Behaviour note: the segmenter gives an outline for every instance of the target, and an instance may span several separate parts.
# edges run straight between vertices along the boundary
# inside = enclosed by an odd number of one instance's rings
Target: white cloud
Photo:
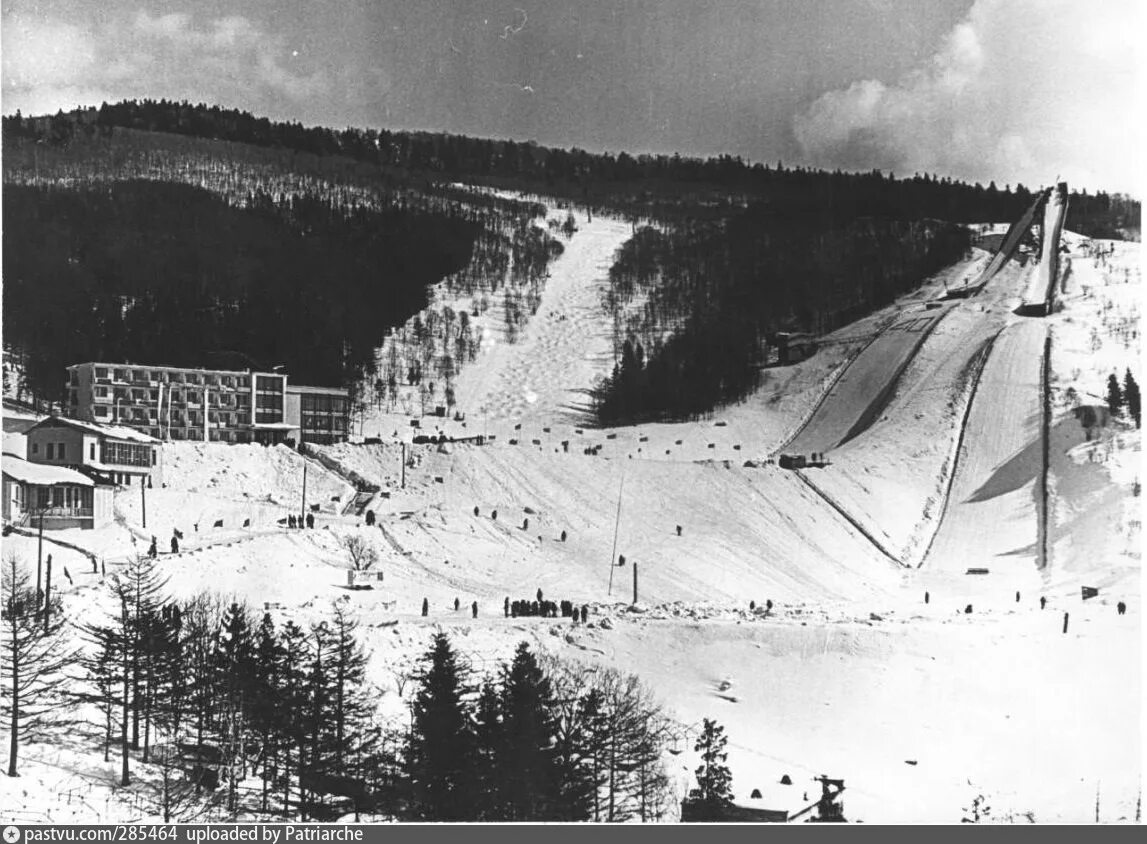
[[[192,15],[179,13],[153,16],[142,10],[133,17],[94,27],[45,19],[20,11],[5,13],[3,32],[3,91],[5,112],[43,113],[123,98],[160,97],[212,102],[262,111],[290,111],[290,104],[328,94],[331,82],[323,71],[300,72],[291,65],[291,51],[283,37],[266,30],[246,17],[235,15],[199,22]]]
[[[965,20],[954,28],[929,63],[892,85],[868,79],[824,94],[794,118],[794,133],[807,160],[817,166],[892,170],[901,175],[928,171],[970,180],[1044,185],[1059,176],[1080,187],[1136,190],[1144,139],[1136,74],[1143,8],[1139,0],[977,0]]]

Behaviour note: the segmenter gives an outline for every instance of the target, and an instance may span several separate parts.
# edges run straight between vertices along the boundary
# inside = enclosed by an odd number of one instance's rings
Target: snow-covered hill
[[[302,503],[303,459],[285,447],[166,444],[166,488],[147,491],[147,528],[136,488],[117,495],[118,524],[100,531],[59,533],[103,559],[109,573],[155,534],[163,551],[174,527],[186,534],[180,553],[159,557],[173,596],[210,590],[303,622],[319,617],[340,600],[362,620],[382,714],[403,717],[413,689],[398,683],[437,629],[446,629],[474,665],[491,666],[523,639],[569,659],[600,661],[640,675],[659,694],[687,737],[704,716],[725,724],[736,791],[774,792],[783,773],[812,795],[815,773],[846,778],[845,815],[864,821],[956,821],[978,793],[1015,819],[1087,821],[1100,788],[1104,821],[1133,817],[1140,775],[1139,431],[1097,412],[1108,373],[1138,366],[1139,244],[1094,243],[1067,234],[1071,261],[1062,311],[1043,321],[1013,315],[1031,270],[1010,265],[981,296],[954,305],[909,359],[879,415],[803,478],[766,460],[804,424],[867,341],[828,346],[799,365],[770,370],[756,396],[705,421],[599,430],[583,426],[575,404],[612,360],[597,288],[628,228],[613,219],[578,216],[578,230],[554,265],[537,313],[516,345],[488,342],[458,376],[457,394],[466,419],[424,418],[420,432],[494,436],[488,444],[411,445],[408,415],[374,413],[362,432],[384,442],[324,447],[324,456],[382,488],[371,504],[378,526],[341,512],[352,487],[313,459],[307,462],[307,504],[321,505],[315,530],[291,530],[277,523]],[[22,779],[0,779],[0,821],[37,816],[110,821],[148,816],[141,801],[111,788],[115,772],[96,747],[71,739],[27,748]],[[1044,335],[1050,331],[1054,415],[1050,448],[1051,525],[1048,566],[1039,572],[1027,543],[1033,534],[1029,443],[1039,424],[1038,384]],[[836,333],[859,338],[918,311],[947,284],[977,273],[987,255],[976,253],[878,314]],[[50,550],[72,579],[58,581],[77,623],[100,611],[108,597],[83,555],[55,546]],[[502,599],[533,594],[590,605],[592,626],[574,628],[551,619],[503,618]],[[371,591],[346,591],[346,537],[354,533],[378,550],[384,581]],[[696,763],[686,737],[670,761],[682,789]],[[989,557],[993,576],[1006,564],[1023,578],[968,577],[962,572]],[[36,540],[11,535],[4,546],[35,564]],[[1100,597],[1082,602],[1079,585],[1099,586]],[[634,565],[638,569],[639,605],[630,605]],[[82,795],[83,804],[62,803],[64,793]],[[965,451],[952,463],[962,429]]]

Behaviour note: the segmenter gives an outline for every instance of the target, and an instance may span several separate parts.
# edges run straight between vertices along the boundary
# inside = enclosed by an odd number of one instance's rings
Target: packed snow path
[[[485,335],[478,360],[462,369],[456,384],[457,403],[475,422],[480,416],[490,421],[510,419],[525,422],[571,421],[588,405],[587,391],[613,368],[613,352],[609,315],[601,304],[614,254],[631,234],[630,224],[616,219],[576,213],[578,231],[565,245],[565,251],[551,266],[537,314],[531,318],[516,344],[508,343],[492,329]]]
[[[1034,563],[1038,557],[1036,484],[1042,467],[1041,426],[1041,369],[1046,326],[1041,320],[1012,324],[998,337],[983,371],[969,416],[946,511],[924,565],[935,572],[963,576],[968,568],[987,568],[994,580],[1004,575],[1032,576],[1036,569]]]
[[[875,339],[849,366],[798,434],[784,450],[794,454],[824,453],[831,450],[867,427],[887,402],[893,388],[915,353],[937,323],[953,306],[946,305],[940,308],[909,312]]]

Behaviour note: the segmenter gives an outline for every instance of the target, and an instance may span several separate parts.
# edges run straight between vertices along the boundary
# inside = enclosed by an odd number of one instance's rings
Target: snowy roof
[[[51,427],[57,424],[63,424],[101,436],[109,438],[151,444],[160,442],[158,439],[128,427],[122,426],[107,425],[59,416],[55,416],[42,420],[30,429],[29,432],[40,427]]]
[[[348,389],[344,387],[333,387],[302,385],[287,384],[286,391],[289,393],[304,394],[333,395],[344,397],[348,397]]]
[[[95,486],[94,482],[84,475],[69,468],[40,464],[31,463],[12,455],[4,454],[2,462],[2,469],[4,474],[18,481],[39,486],[48,486],[62,484],[70,484],[84,486]]]

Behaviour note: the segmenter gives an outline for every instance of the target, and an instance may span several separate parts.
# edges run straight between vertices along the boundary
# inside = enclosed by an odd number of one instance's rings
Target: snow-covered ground
[[[579,229],[555,264],[538,312],[516,346],[489,343],[457,379],[466,421],[433,420],[450,434],[494,433],[491,445],[399,446],[411,433],[405,416],[375,418],[384,444],[329,446],[324,455],[383,488],[371,504],[380,526],[340,514],[351,488],[342,477],[308,461],[306,502],[321,504],[316,530],[290,531],[276,523],[302,501],[302,458],[287,449],[181,443],[164,446],[167,488],[147,490],[147,530],[138,488],[116,496],[121,522],[103,530],[58,532],[104,559],[109,573],[155,534],[163,551],[174,526],[185,532],[182,553],[159,558],[174,596],[210,590],[303,622],[321,617],[336,600],[350,605],[362,622],[381,713],[401,718],[414,688],[399,681],[442,628],[474,665],[491,667],[523,640],[569,659],[603,662],[642,676],[680,725],[682,754],[666,756],[682,794],[696,765],[691,739],[704,716],[726,726],[735,790],[797,803],[777,785],[783,773],[814,800],[815,774],[845,778],[845,816],[869,822],[956,822],[981,793],[1001,820],[1092,821],[1098,789],[1105,822],[1134,818],[1141,771],[1138,432],[1127,423],[1076,410],[1103,404],[1107,374],[1138,366],[1139,244],[1114,244],[1110,255],[1073,234],[1064,310],[1045,320],[1013,316],[1029,272],[1010,264],[980,296],[956,304],[911,359],[885,409],[867,430],[830,454],[832,465],[806,474],[874,536],[915,565],[939,523],[957,434],[967,415],[969,459],[952,480],[950,513],[1017,461],[1038,422],[1022,411],[1046,330],[1051,332],[1055,416],[1051,447],[1052,522],[1048,568],[1037,578],[1030,553],[1008,558],[1007,565],[1028,572],[1017,604],[1012,583],[932,573],[971,567],[975,549],[937,543],[920,570],[899,567],[795,474],[762,461],[799,427],[864,342],[828,347],[797,366],[770,369],[758,394],[706,421],[600,430],[580,427],[568,410],[603,365],[604,316],[592,310],[611,255],[626,233],[612,220],[578,217]],[[116,762],[104,763],[97,742],[74,735],[24,749],[21,778],[0,778],[0,821],[153,819],[145,785],[116,790]],[[77,623],[102,611],[108,596],[82,554],[45,545],[73,582],[53,574]],[[532,594],[590,604],[592,626],[572,627],[554,619],[502,618],[502,599]],[[983,267],[984,252],[839,336],[860,337]],[[358,533],[378,550],[385,581],[373,591],[346,591],[344,537]],[[971,367],[988,339],[1003,328],[978,386],[984,409],[967,412]],[[990,505],[962,534],[968,543],[990,537],[1003,512]],[[35,565],[36,540],[10,535],[4,545]],[[633,564],[638,566],[640,605],[630,610]],[[1082,602],[1079,585],[1100,587],[1100,597]],[[617,549],[630,564],[611,567],[616,522]],[[478,601],[479,618],[452,608]]]

